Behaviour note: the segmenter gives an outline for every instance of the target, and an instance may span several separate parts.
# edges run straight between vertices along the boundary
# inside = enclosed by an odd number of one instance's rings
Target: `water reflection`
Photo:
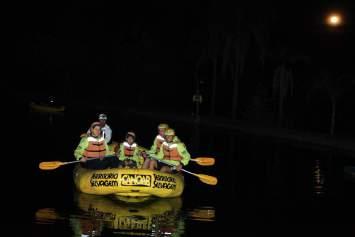
[[[78,194],[76,197],[78,206],[83,213],[79,216],[72,216],[70,220],[75,236],[80,234],[83,236],[99,236],[106,231],[117,234],[134,235],[142,235],[165,236],[169,235],[180,236],[184,231],[184,220],[180,214],[180,210],[182,206],[182,198],[160,199],[152,199],[139,202],[127,202],[110,197],[98,196],[86,194]]]
[[[37,224],[54,224],[54,223],[64,219],[56,210],[55,208],[42,208],[38,210],[37,210],[35,214],[35,221],[33,221]]]
[[[109,235],[142,236],[181,236],[186,234],[185,229],[186,222],[193,223],[199,222],[202,229],[208,228],[207,224],[209,225],[216,220],[215,208],[209,205],[185,207],[184,211],[182,197],[161,199],[151,198],[136,199],[134,198],[117,198],[114,196],[102,196],[79,193],[74,193],[74,200],[72,208],[64,210],[63,208],[40,208],[35,212],[34,225],[35,236],[40,233],[49,236],[105,236]]]
[[[190,210],[188,210],[188,215],[189,219],[197,221],[209,221],[207,222],[215,221],[215,211],[214,207],[210,206],[201,206],[203,207],[194,208]]]
[[[314,172],[314,192],[317,196],[323,195],[324,193],[324,176],[323,171],[321,167],[321,163],[320,159],[316,159],[315,161]]]

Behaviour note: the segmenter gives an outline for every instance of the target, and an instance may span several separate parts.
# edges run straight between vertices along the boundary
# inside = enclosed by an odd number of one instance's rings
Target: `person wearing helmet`
[[[158,133],[155,138],[153,142],[153,144],[148,152],[150,154],[154,155],[158,154],[162,143],[165,141],[165,134],[164,136],[165,131],[169,128],[169,125],[165,123],[162,123],[158,125]],[[174,136],[174,142],[178,142],[180,141],[178,137],[176,136]]]
[[[100,124],[103,132],[104,138],[107,144],[110,144],[112,136],[112,131],[110,127],[106,122],[107,121],[107,117],[106,114],[100,114],[98,119],[99,119]]]
[[[124,142],[120,144],[118,155],[120,162],[120,166],[123,167],[135,168],[139,168],[141,167],[143,162],[142,161],[140,155],[139,147],[135,141],[136,136],[135,133],[130,131],[131,132],[127,132]]]
[[[175,169],[178,171],[180,171],[182,167],[187,165],[190,161],[191,157],[184,144],[180,141],[174,141],[175,134],[175,130],[171,128],[167,128],[164,134],[165,141],[163,142],[159,151],[152,161],[149,168],[151,169],[156,168],[162,172],[171,173]],[[155,162],[160,160],[164,162]]]
[[[144,158],[145,156],[145,161],[143,167],[144,168],[148,168],[154,166],[155,166],[156,162],[153,161],[153,164],[150,164],[151,160],[149,159],[149,155],[153,155],[154,156],[158,154],[160,150],[161,145],[165,140],[165,134],[164,136],[165,131],[169,128],[169,125],[165,123],[160,123],[157,128],[158,132],[149,151],[147,153],[149,154],[143,153]],[[178,137],[176,136],[174,136],[174,142],[178,142],[180,141]]]
[[[153,143],[150,149],[150,150],[142,152],[145,159],[144,163],[143,168],[147,168],[146,169],[150,167],[150,162],[148,154],[149,155],[155,155],[159,152],[161,144],[165,141],[164,135],[165,131],[165,130],[169,128],[169,125],[165,123],[160,123],[157,128],[158,133],[154,139]]]
[[[88,135],[82,137],[79,144],[75,150],[74,155],[76,159],[81,161],[82,166],[89,169],[105,169],[111,167],[113,168],[118,166],[119,163],[117,158],[113,156],[107,157],[110,153],[107,145],[104,138],[100,122],[95,122],[91,124]]]
[[[165,141],[164,134],[166,130],[167,129],[169,128],[168,124],[164,123],[162,123],[158,125],[157,130],[158,128],[158,133],[155,138],[153,142],[153,144],[150,149],[148,153],[150,154],[154,154],[155,155],[159,152],[161,144]]]
[[[99,121],[103,134],[103,136],[106,142],[106,144],[110,144],[112,136],[112,131],[109,125],[106,123],[107,119],[107,115],[102,113],[101,115],[100,113],[98,117]],[[87,134],[82,134],[81,137],[85,137],[84,136],[89,134],[90,130],[90,127],[87,132]]]

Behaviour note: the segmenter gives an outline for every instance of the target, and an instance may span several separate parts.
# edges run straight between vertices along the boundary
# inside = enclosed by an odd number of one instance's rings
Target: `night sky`
[[[354,80],[353,62],[354,42],[353,21],[354,4],[349,1],[311,1],[307,4],[296,1],[279,4],[268,2],[240,1],[235,4],[218,1],[182,1],[170,3],[163,1],[135,2],[130,3],[111,5],[96,2],[88,3],[34,3],[11,8],[8,21],[15,44],[14,55],[14,65],[8,86],[11,95],[32,100],[53,95],[68,105],[92,98],[97,102],[99,96],[101,105],[144,108],[152,108],[166,110],[173,108],[175,112],[194,113],[192,95],[198,90],[202,93],[201,116],[211,114],[232,117],[231,107],[234,90],[233,78],[238,78],[238,86],[237,119],[244,119],[246,114],[253,109],[250,101],[259,96],[262,101],[275,100],[272,95],[275,70],[283,64],[292,72],[294,88],[293,96],[286,95],[286,107],[290,116],[308,113],[309,107],[300,112],[299,104],[304,104],[311,88],[324,73],[336,82],[343,74]],[[326,15],[334,11],[342,14],[344,23],[338,27],[331,27],[325,24]],[[346,103],[339,103],[339,113],[349,108],[353,99],[352,93],[344,92],[341,99]],[[321,95],[312,101],[321,110],[328,110],[326,103],[319,102],[328,99]],[[214,87],[213,76],[213,59],[216,63],[216,82]],[[215,90],[214,107],[215,112],[211,112],[212,94]],[[276,114],[277,105],[273,105],[269,112]]]

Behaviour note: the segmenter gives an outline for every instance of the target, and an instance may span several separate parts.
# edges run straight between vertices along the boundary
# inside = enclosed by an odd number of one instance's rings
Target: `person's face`
[[[174,137],[173,135],[166,135],[165,138],[167,142],[172,142]]]
[[[135,139],[131,136],[128,136],[126,140],[128,144],[131,144],[129,145],[133,144],[134,140]]]
[[[101,127],[105,126],[106,122],[106,120],[102,119],[99,120],[101,126],[103,126]]]
[[[159,135],[164,136],[164,133],[166,129],[164,128],[158,128],[158,131]]]
[[[92,130],[93,135],[97,137],[100,136],[101,131],[101,127],[99,126],[95,126]]]

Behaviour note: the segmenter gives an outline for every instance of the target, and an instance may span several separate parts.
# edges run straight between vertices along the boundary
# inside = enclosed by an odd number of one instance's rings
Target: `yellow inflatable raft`
[[[78,190],[84,193],[100,195],[107,195],[112,194],[120,196],[133,197],[155,196],[160,197],[177,197],[182,194],[184,187],[184,177],[180,174],[169,174],[154,170],[144,169],[137,169],[119,168],[100,170],[91,170],[80,167],[82,166],[77,166],[74,170],[74,182]]]

